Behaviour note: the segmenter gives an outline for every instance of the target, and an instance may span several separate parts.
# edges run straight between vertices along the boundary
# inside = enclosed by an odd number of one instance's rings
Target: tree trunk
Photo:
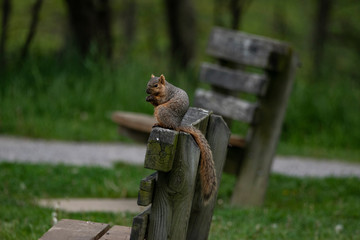
[[[318,0],[317,3],[315,16],[314,23],[314,27],[312,37],[313,35],[312,43],[313,61],[314,73],[318,75],[321,71],[321,69],[324,51],[324,46],[327,39],[329,22],[333,5],[333,0]]]
[[[243,15],[244,12],[251,2],[253,0],[215,0],[214,11],[214,19],[215,25],[224,27],[236,30],[239,30],[241,27]],[[227,16],[230,15],[230,20],[223,16]]]
[[[196,26],[195,13],[192,2],[191,0],[176,1],[170,0],[164,0],[168,22],[168,31],[171,43],[171,54],[173,63],[181,68],[186,68],[191,61],[194,57],[195,53],[196,41]]]
[[[109,0],[65,0],[68,9],[70,29],[76,45],[82,55],[85,56],[89,53],[93,44],[95,46],[98,52],[108,58],[111,58],[112,48],[111,25],[111,14]]]
[[[11,0],[3,0],[2,5],[2,28],[0,42],[0,69],[5,63],[5,51],[6,47],[7,33],[9,21],[9,17],[11,13]]]
[[[284,9],[283,2],[278,3],[274,4],[274,8],[273,25],[274,32],[281,38],[283,38],[288,35],[289,30],[287,25],[286,22],[285,10]]]
[[[42,6],[43,0],[36,0],[36,1],[33,6],[32,13],[32,17],[28,34],[25,42],[21,52],[21,57],[20,61],[22,61],[26,58],[28,54],[29,48],[34,37],[35,36],[39,20],[39,14]]]
[[[124,38],[126,46],[127,51],[129,46],[133,45],[134,39],[135,39],[136,27],[137,4],[137,0],[125,0],[123,4],[123,10],[121,15],[122,17],[121,21],[123,25],[122,31],[123,31],[125,37]]]

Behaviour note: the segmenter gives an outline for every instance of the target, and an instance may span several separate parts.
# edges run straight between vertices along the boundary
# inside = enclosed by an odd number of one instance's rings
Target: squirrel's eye
[[[154,87],[158,87],[158,84],[155,84]]]

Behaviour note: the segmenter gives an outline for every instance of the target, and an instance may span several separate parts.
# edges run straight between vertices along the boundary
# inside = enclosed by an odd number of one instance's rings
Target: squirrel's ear
[[[161,84],[165,84],[165,78],[163,74],[162,73],[159,79],[159,81]]]
[[[155,77],[154,74],[151,74],[151,78],[154,78]]]

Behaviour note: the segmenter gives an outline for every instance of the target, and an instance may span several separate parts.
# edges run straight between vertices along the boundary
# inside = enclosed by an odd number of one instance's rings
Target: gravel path
[[[0,136],[0,161],[15,162],[48,163],[61,163],[79,165],[95,165],[107,167],[111,167],[113,163],[119,161],[132,164],[142,165],[144,160],[146,149],[146,145],[138,145],[119,143],[112,143],[108,144],[102,143],[86,143],[72,142],[50,141],[37,140],[5,136]],[[360,177],[360,164],[351,164],[338,161],[320,160],[316,160],[308,158],[292,157],[287,157],[277,156],[274,161],[272,171],[278,173],[294,176],[313,176],[317,177],[334,176],[353,176]]]

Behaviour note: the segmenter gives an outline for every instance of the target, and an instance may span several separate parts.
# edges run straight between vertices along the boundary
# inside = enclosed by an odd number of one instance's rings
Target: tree
[[[111,14],[109,0],[65,0],[68,9],[70,30],[74,41],[81,54],[85,56],[89,53],[92,46],[95,46],[99,53],[110,59],[112,52],[111,20]]]
[[[186,68],[193,58],[194,58],[196,45],[196,28],[195,11],[191,0],[173,1],[175,0],[164,0],[167,17],[168,21],[167,20],[168,32],[171,43],[171,47],[170,45],[172,60],[173,64],[178,66],[181,68]]]
[[[243,14],[246,9],[250,4],[252,0],[215,0],[214,13],[214,19],[215,25],[216,25],[237,30],[241,28]]]
[[[321,69],[321,65],[324,53],[324,46],[328,36],[328,28],[332,10],[333,6],[333,0],[317,0],[316,13],[315,11],[314,25],[312,37],[312,45],[313,61],[314,73],[319,74]]]
[[[33,39],[35,35],[39,19],[39,14],[42,6],[43,0],[36,0],[36,1],[33,6],[32,13],[32,17],[30,25],[28,34],[25,42],[21,52],[21,57],[20,61],[22,61],[26,58],[28,54],[29,48]]]
[[[133,43],[135,38],[136,28],[136,23],[137,5],[137,1],[135,0],[126,0],[124,1],[123,2],[123,10],[121,14],[122,30],[124,34],[124,40],[126,44],[126,46],[131,46]]]
[[[2,24],[1,22],[2,28],[0,40],[0,68],[4,65],[5,57],[5,53],[7,34],[8,26],[9,22],[9,18],[11,11],[11,0],[3,0],[2,3]]]

